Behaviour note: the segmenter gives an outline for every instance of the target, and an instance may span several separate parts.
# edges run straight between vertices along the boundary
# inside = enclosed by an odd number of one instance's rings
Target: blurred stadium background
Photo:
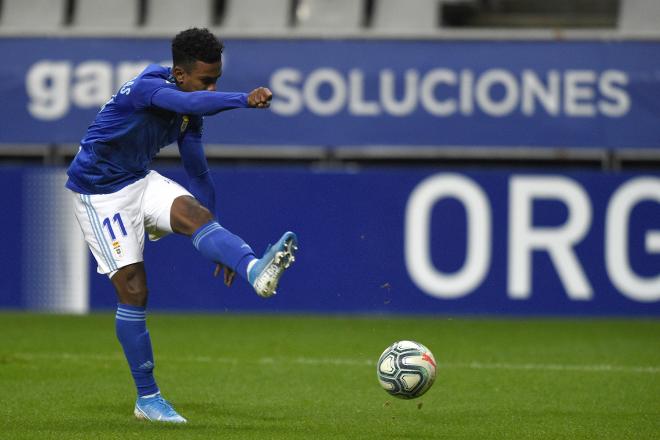
[[[94,114],[119,86],[151,62],[169,63],[169,39],[180,29],[199,25],[211,28],[226,42],[221,90],[248,90],[264,84],[276,94],[271,112],[232,111],[206,121],[205,141],[218,185],[220,220],[259,249],[286,229],[298,230],[303,244],[299,264],[284,284],[281,297],[267,304],[251,296],[244,285],[231,295],[219,294],[218,282],[208,276],[209,266],[184,239],[174,237],[146,247],[153,308],[193,310],[402,313],[461,313],[559,315],[658,315],[660,311],[660,56],[660,2],[653,0],[239,0],[117,0],[4,0],[0,10],[1,92],[0,153],[3,198],[0,307],[81,313],[112,308],[115,300],[108,282],[94,273],[94,267],[70,213],[63,185],[64,170]],[[176,146],[163,149],[155,168],[185,184],[178,166]],[[184,288],[187,302],[177,301]]]
[[[218,90],[243,92],[264,85],[275,93],[271,111],[234,110],[205,120],[205,145],[217,187],[220,222],[246,239],[259,252],[286,229],[297,231],[301,246],[298,260],[273,299],[262,301],[242,282],[227,290],[186,238],[172,236],[146,246],[151,331],[159,365],[156,376],[193,425],[185,438],[208,438],[222,432],[223,438],[657,438],[660,388],[660,89],[660,0],[1,0],[0,5],[0,192],[2,200],[0,262],[0,394],[0,438],[123,438],[137,433],[130,417],[133,390],[112,327],[115,296],[107,279],[99,274],[72,215],[64,185],[66,169],[88,124],[117,88],[152,62],[169,64],[171,36],[190,26],[207,26],[225,41],[224,70]],[[385,401],[372,367],[382,349],[397,339],[418,339],[433,350],[440,365],[438,384],[418,403]],[[175,145],[162,150],[153,168],[185,184]],[[162,439],[184,431],[141,431]]]

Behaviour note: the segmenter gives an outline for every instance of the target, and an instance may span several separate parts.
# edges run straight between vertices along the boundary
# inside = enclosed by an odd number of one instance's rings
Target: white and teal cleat
[[[297,235],[292,232],[286,232],[274,246],[269,246],[262,258],[256,261],[249,270],[248,279],[250,283],[258,295],[265,298],[273,296],[276,292],[279,280],[283,273],[295,260],[295,253],[298,248]]]
[[[154,396],[146,397],[138,397],[134,410],[134,414],[136,418],[145,420],[162,422],[177,423],[187,423],[186,419],[176,412],[170,403],[162,397],[160,393],[159,393]]]

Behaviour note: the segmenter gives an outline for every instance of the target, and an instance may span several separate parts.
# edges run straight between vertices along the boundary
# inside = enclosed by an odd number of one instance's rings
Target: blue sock
[[[207,258],[215,262],[221,263],[235,271],[240,276],[247,280],[247,266],[255,257],[254,253],[250,247],[242,239],[221,226],[215,221],[211,221],[194,232],[192,236],[193,245]]]
[[[116,334],[118,339],[122,346],[137,388],[138,396],[143,396],[158,393],[159,389],[153,375],[154,363],[151,343],[149,333],[146,327],[146,311],[145,307],[134,306],[123,304],[118,304],[116,315]]]

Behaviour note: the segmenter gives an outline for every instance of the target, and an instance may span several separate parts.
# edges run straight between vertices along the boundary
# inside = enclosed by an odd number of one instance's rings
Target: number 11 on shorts
[[[116,213],[112,218],[114,222],[118,225],[123,235],[123,236],[127,236],[127,233],[120,215],[120,213]],[[109,217],[107,217],[103,220],[103,224],[107,229],[109,233],[112,240],[117,240]]]

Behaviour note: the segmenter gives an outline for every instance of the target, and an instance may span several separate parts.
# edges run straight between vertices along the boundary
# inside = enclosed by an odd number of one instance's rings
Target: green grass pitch
[[[156,358],[156,376],[163,393],[190,422],[184,426],[167,426],[133,419],[134,388],[114,333],[114,316],[109,313],[80,317],[3,312],[0,317],[0,439],[274,439],[660,439],[660,321],[650,320],[462,319],[438,318],[262,316],[149,314],[148,321]],[[392,398],[379,387],[375,375],[375,362],[386,345],[401,339],[415,339],[431,348],[439,364],[437,381],[427,394],[409,402]]]

